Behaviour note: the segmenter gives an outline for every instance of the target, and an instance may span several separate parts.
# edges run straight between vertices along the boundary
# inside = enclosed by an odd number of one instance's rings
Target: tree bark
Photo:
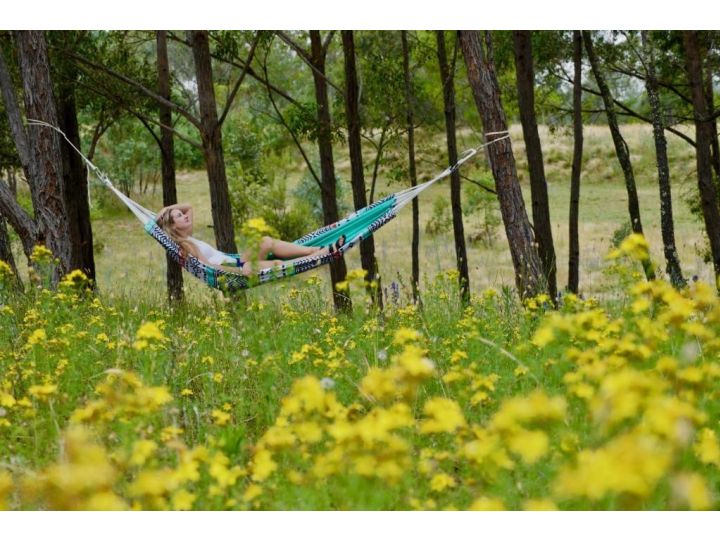
[[[90,281],[90,287],[94,288],[96,283],[96,274],[93,247],[93,239],[88,196],[88,187],[87,172],[82,159],[70,146],[63,141],[61,145],[64,189],[72,252],[72,269],[81,269]],[[58,100],[60,128],[76,148],[81,148],[79,129],[76,106],[74,81],[78,75],[71,66],[66,81],[61,82],[58,86]]]
[[[574,141],[571,177],[571,185],[569,219],[569,253],[568,282],[567,289],[577,295],[579,286],[579,264],[580,260],[579,237],[579,207],[583,146],[582,97],[582,33],[576,29],[573,33],[573,54],[574,70],[573,93],[573,137]]]
[[[318,147],[320,160],[322,189],[321,193],[324,221],[326,225],[337,222],[339,217],[336,194],[336,182],[332,142],[332,124],[325,73],[326,51],[321,41],[320,31],[310,31],[312,70],[318,114]],[[330,263],[330,271],[334,305],[339,311],[349,311],[353,308],[348,294],[344,294],[337,290],[337,284],[346,280],[347,270],[344,258],[340,258]]]
[[[720,178],[720,144],[718,137],[717,121],[716,119],[710,122],[710,126],[712,135],[711,140],[711,159],[712,165],[716,178]],[[708,68],[705,73],[705,91],[707,104],[707,108],[710,113],[714,113],[714,95],[712,71]]]
[[[598,85],[605,108],[608,123],[619,162],[623,171],[628,195],[628,206],[632,229],[634,233],[643,234],[639,203],[633,168],[631,163],[629,149],[620,131],[615,110],[614,103],[610,90],[606,82],[593,46],[591,34],[589,31],[582,31],[583,42],[591,65],[592,71]],[[649,280],[655,277],[652,267],[649,263],[643,263],[646,278]]]
[[[224,157],[221,127],[219,123],[213,81],[210,51],[207,31],[191,31],[188,36],[191,43],[195,65],[202,130],[201,129],[202,143],[210,189],[211,207],[217,248],[222,251],[232,253],[237,253],[234,233]]]
[[[355,57],[355,49],[353,31],[342,31],[345,75],[345,105],[348,127],[348,143],[351,167],[351,182],[355,209],[358,210],[367,206],[367,202],[361,146],[361,133],[359,103],[359,89]],[[374,237],[371,235],[360,243],[360,250],[361,266],[366,272],[366,289],[373,303],[382,309],[382,298],[378,268],[375,252]]]
[[[172,130],[161,127],[160,145],[161,153],[161,166],[163,197],[163,206],[168,206],[177,203],[174,145],[174,140]],[[156,31],[156,37],[158,84],[158,94],[167,100],[171,100],[169,64],[167,48],[167,31]],[[170,304],[181,303],[184,297],[183,290],[183,277],[181,267],[166,252],[166,276],[168,299]],[[159,119],[161,126],[172,126],[172,113],[170,108],[164,104],[159,103]]]
[[[517,175],[516,167],[510,139],[503,139],[487,147],[489,160],[496,186],[500,207],[514,267],[517,290],[521,298],[533,296],[544,290],[541,264],[534,241],[532,229],[529,222]],[[482,118],[485,133],[504,132],[508,130],[505,114],[502,106],[498,82],[492,57],[490,32],[485,32],[485,44],[478,31],[460,31],[460,41],[467,69],[469,81],[478,110]],[[498,138],[497,134],[492,136],[488,140]]]
[[[454,83],[454,73],[450,71],[446,52],[444,30],[436,31],[437,51],[443,92],[446,135],[449,165],[454,165],[458,159],[456,136],[456,117]],[[460,292],[463,303],[468,303],[470,299],[469,273],[463,221],[462,217],[461,190],[459,170],[455,169],[450,176],[451,202],[456,258]]]
[[[685,52],[685,61],[692,94],[696,133],[696,158],[698,181],[701,203],[706,230],[710,245],[716,281],[720,278],[720,214],[716,188],[713,181],[711,159],[711,149],[712,130],[706,98],[703,88],[702,60],[696,31],[683,31],[683,40]]]
[[[17,198],[17,180],[16,171],[14,167],[10,167],[8,170],[8,184],[11,192],[14,198]]]
[[[2,51],[0,51],[0,84],[11,133],[26,178],[31,178],[33,173],[30,157],[29,145],[23,124],[12,81]],[[4,216],[19,236],[23,247],[24,254],[29,258],[38,239],[37,225],[33,219],[16,201],[16,191],[7,186],[4,182],[0,181],[0,214]]]
[[[659,85],[655,70],[655,62],[653,44],[650,43],[648,31],[641,31],[644,61],[646,68],[646,78],[645,82],[648,99],[650,104],[657,163],[660,199],[661,227],[666,265],[666,270],[673,285],[677,288],[685,287],[686,283],[682,273],[675,243],[673,212],[669,165],[667,151],[667,143],[664,133],[664,125],[663,112],[659,97]]]
[[[14,196],[8,187],[4,182],[0,181],[0,216],[4,217],[13,228],[20,238],[23,247],[23,251],[28,259],[32,253],[34,247],[38,241],[39,233],[37,225],[30,215],[17,203]]]
[[[544,168],[542,150],[536,118],[534,94],[534,74],[531,35],[531,31],[514,31],[513,35],[519,110],[527,156],[530,181],[533,224],[540,257],[550,296],[554,302],[557,296],[556,260],[550,215],[547,185]]]
[[[417,178],[415,154],[413,94],[409,62],[409,50],[407,38],[407,31],[402,30],[401,35],[403,54],[403,66],[405,89],[406,111],[406,122],[408,138],[408,167],[411,187],[415,187],[417,183]],[[422,303],[419,291],[419,274],[420,270],[419,259],[419,240],[420,236],[419,217],[419,202],[417,198],[412,199],[412,240],[411,247],[412,269],[412,289],[414,303]]]
[[[29,130],[28,136],[31,167],[35,173],[30,179],[33,204],[40,236],[59,262],[55,278],[70,271],[73,267],[70,232],[65,203],[65,195],[62,177],[62,156],[57,133],[47,128],[34,127]],[[45,39],[42,31],[19,31],[15,33],[23,82],[26,117],[39,120],[58,126],[58,117],[53,92]]]

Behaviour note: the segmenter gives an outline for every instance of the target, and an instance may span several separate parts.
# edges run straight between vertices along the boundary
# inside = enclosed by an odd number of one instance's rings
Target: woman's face
[[[190,213],[184,213],[178,209],[172,209],[171,212],[171,220],[172,226],[175,231],[182,236],[189,236],[192,232],[192,222],[190,218]]]

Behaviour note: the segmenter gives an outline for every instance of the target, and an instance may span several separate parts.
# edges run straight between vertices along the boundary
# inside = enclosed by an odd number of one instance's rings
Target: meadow
[[[470,249],[472,302],[460,304],[448,237],[423,238],[423,308],[408,302],[409,211],[378,233],[376,240],[388,296],[382,313],[366,302],[359,272],[351,272],[348,285],[356,306],[351,314],[333,313],[323,270],[250,291],[243,301],[226,298],[187,280],[188,302],[171,310],[165,303],[163,259],[158,248],[131,219],[111,212],[93,224],[104,247],[98,254],[98,294],[87,293],[81,273],[68,274],[56,290],[46,286],[53,259],[45,250],[35,252],[39,270],[24,295],[13,291],[10,270],[0,265],[0,507],[7,509],[350,510],[355,509],[481,510],[624,509],[716,509],[720,462],[718,391],[720,387],[720,303],[699,252],[700,227],[677,196],[677,236],[684,271],[701,278],[680,292],[661,280],[647,282],[641,277],[640,261],[649,257],[661,268],[656,187],[653,183],[647,128],[630,129],[648,238],[630,236],[614,247],[611,239],[625,216],[622,187],[604,133],[588,130],[581,219],[581,296],[564,295],[556,310],[544,295],[521,303],[510,286],[512,277],[501,231],[496,245]],[[567,140],[545,133],[548,171],[559,258],[566,259]],[[199,222],[210,223],[202,174],[192,172],[180,177],[179,197],[197,203]],[[676,193],[691,186],[692,155],[680,145],[671,146]],[[428,213],[435,198],[448,195],[441,184],[421,204]],[[348,261],[350,270],[359,268],[354,254]]]

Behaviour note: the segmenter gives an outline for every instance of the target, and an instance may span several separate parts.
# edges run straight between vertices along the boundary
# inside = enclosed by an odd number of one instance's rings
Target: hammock
[[[476,148],[470,149],[463,153],[456,163],[428,181],[388,196],[364,208],[358,210],[337,222],[323,227],[298,239],[293,242],[301,246],[322,247],[336,243],[341,237],[345,237],[345,243],[330,254],[314,255],[262,270],[249,277],[207,265],[192,255],[184,253],[178,245],[156,224],[156,214],[137,203],[117,189],[106,175],[75,147],[62,131],[48,123],[29,119],[27,124],[49,127],[60,133],[104,185],[110,189],[133,213],[142,223],[146,232],[162,245],[172,259],[191,274],[211,287],[231,292],[302,273],[331,262],[370,236],[377,230],[397,216],[398,212],[422,192],[441,179],[449,175],[485,146],[509,137],[508,131],[487,133],[486,135],[502,135]],[[225,254],[234,258],[239,254]]]

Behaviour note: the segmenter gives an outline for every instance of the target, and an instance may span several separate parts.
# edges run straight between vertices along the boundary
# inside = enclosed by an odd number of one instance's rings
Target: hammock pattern
[[[507,132],[489,133],[485,135],[502,135],[478,147],[465,152],[456,163],[428,181],[388,196],[366,207],[356,211],[339,221],[325,226],[294,241],[297,245],[319,247],[334,244],[344,235],[344,244],[331,254],[310,256],[261,270],[251,277],[206,265],[194,256],[185,253],[156,223],[156,215],[116,189],[110,179],[73,145],[61,130],[50,124],[35,120],[28,120],[29,125],[49,127],[60,133],[104,185],[110,189],[132,212],[143,223],[145,231],[151,236],[166,250],[170,257],[192,275],[201,280],[211,287],[227,291],[235,291],[309,271],[337,259],[394,218],[400,210],[431,185],[450,174],[485,146],[509,137]],[[226,254],[237,258],[238,254]]]

